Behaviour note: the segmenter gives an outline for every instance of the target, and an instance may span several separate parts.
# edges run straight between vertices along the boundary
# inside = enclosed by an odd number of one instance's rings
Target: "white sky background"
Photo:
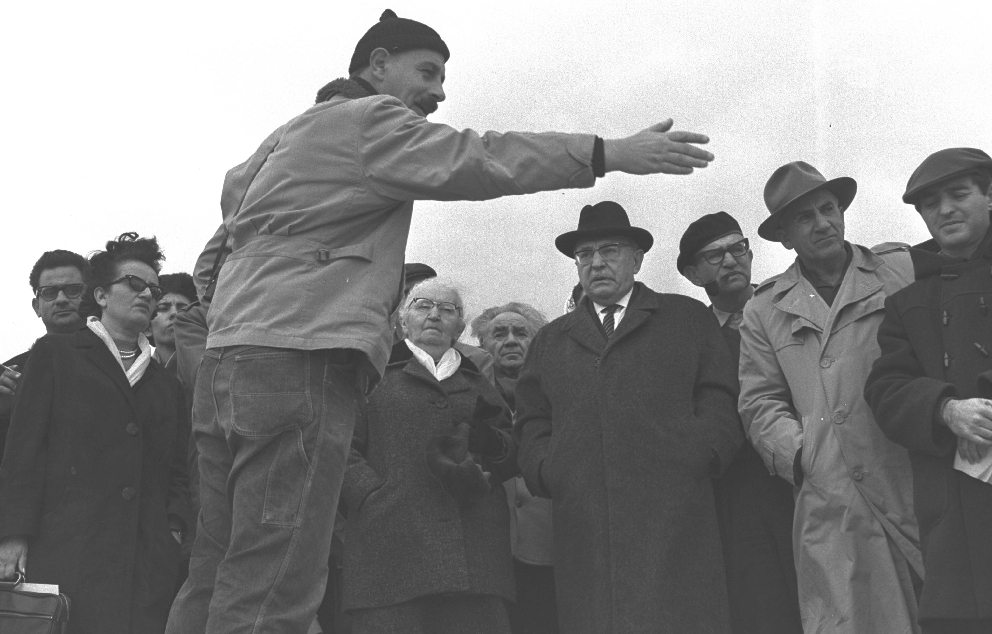
[[[431,120],[472,129],[591,132],[607,138],[628,135],[671,115],[677,128],[708,133],[715,163],[689,177],[608,175],[593,188],[508,198],[482,203],[416,203],[406,261],[425,262],[464,285],[469,318],[491,305],[517,299],[534,304],[552,318],[559,315],[576,277],[574,266],[553,248],[554,236],[575,228],[581,206],[613,198],[656,237],[638,278],[657,290],[706,297],[675,271],[678,240],[688,223],[703,214],[725,209],[740,220],[755,249],[754,281],[779,273],[794,254],[755,235],[767,213],[761,192],[773,169],[792,160],[807,160],[830,178],[847,175],[859,181],[859,192],[847,214],[847,239],[869,245],[889,240],[917,242],[929,237],[916,212],[899,200],[910,173],[931,152],[956,145],[992,150],[989,82],[992,77],[992,1],[896,2],[834,0],[796,1],[494,2],[221,2],[93,2],[19,3],[2,11],[0,49],[5,60],[2,103],[5,144],[0,175],[4,193],[0,238],[3,260],[0,358],[24,351],[44,330],[30,308],[29,270],[42,251],[63,247],[85,255],[125,230],[158,237],[168,259],[162,272],[187,271],[220,221],[219,198],[224,172],[247,158],[271,131],[311,105],[319,86],[346,73],[355,43],[386,7],[436,28],[451,50],[445,87],[448,98]]]

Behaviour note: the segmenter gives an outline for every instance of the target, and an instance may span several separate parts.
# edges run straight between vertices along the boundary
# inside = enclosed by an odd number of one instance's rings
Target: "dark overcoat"
[[[962,261],[921,250],[911,250],[917,281],[887,298],[884,319],[877,334],[881,352],[866,383],[865,396],[886,436],[910,450],[915,511],[919,524],[926,576],[920,603],[920,621],[949,618],[992,619],[992,487],[953,468],[957,437],[937,419],[937,409],[944,398],[991,398],[992,394],[978,392],[978,375],[992,370],[992,259],[992,231],[969,261]]]
[[[341,494],[348,511],[344,564],[344,609],[387,607],[422,596],[453,593],[495,595],[511,600],[515,598],[509,532],[509,510],[502,482],[517,474],[515,443],[510,436],[511,414],[497,390],[465,356],[457,373],[440,382],[417,361],[403,341],[395,346],[381,382],[356,417],[353,441]],[[501,424],[508,452],[498,464],[482,460],[482,468],[492,473],[490,495],[461,508],[427,469],[424,452],[431,437],[454,434],[455,425],[471,420],[478,396],[505,409]]]
[[[701,303],[685,296],[658,294],[637,282],[629,306],[609,343],[585,298],[573,312],[542,328],[532,343],[516,387],[516,433],[520,439],[519,462],[530,491],[553,500],[554,560],[561,630],[570,634],[625,634],[669,632],[724,633],[729,631],[727,595],[711,478],[729,465],[743,438],[736,411],[737,381],[729,351],[714,314]]]
[[[169,516],[175,516],[188,527],[186,450],[189,432],[189,418],[178,381],[153,360],[134,388],[104,342],[87,328],[70,335],[47,335],[36,341],[18,387],[0,473],[0,536],[29,535],[27,571],[30,582],[57,584],[72,602],[70,618],[73,634],[152,634],[164,631],[174,589],[180,547],[170,532]]]

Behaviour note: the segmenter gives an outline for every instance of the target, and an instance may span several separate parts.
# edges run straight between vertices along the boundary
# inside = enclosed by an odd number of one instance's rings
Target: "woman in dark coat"
[[[156,634],[164,631],[175,583],[181,539],[188,522],[186,449],[190,426],[178,381],[154,360],[144,335],[162,290],[156,284],[162,256],[156,241],[127,233],[90,258],[87,301],[99,317],[91,317],[84,328],[71,335],[47,335],[36,342],[16,393],[8,439],[0,470],[0,576],[9,578],[21,570],[30,582],[56,584],[71,600],[70,625],[74,634]]]
[[[379,386],[357,418],[352,448],[341,494],[348,511],[344,566],[344,608],[352,613],[352,634],[437,633],[510,634],[505,601],[514,599],[513,573],[509,536],[509,511],[502,483],[517,472],[515,446],[511,438],[509,411],[493,385],[482,376],[474,364],[451,347],[464,327],[460,297],[454,289],[434,278],[413,287],[402,313],[408,339],[396,345]]]

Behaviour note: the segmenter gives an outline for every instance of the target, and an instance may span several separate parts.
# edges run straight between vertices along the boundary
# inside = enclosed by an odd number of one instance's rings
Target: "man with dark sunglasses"
[[[78,312],[85,288],[83,277],[86,266],[86,260],[76,253],[64,250],[56,250],[43,253],[30,272],[29,281],[33,292],[32,307],[35,313],[42,321],[48,334],[67,334],[79,329],[85,324]],[[9,425],[14,392],[22,369],[28,360],[29,350],[5,361],[0,371],[0,456],[2,456],[6,431]]]
[[[784,480],[768,473],[761,458],[749,441],[745,440],[726,472],[713,483],[727,581],[732,633],[740,634],[802,633],[802,627],[799,613],[797,581],[791,539],[794,505],[791,486]],[[721,211],[703,216],[690,224],[681,239],[677,267],[680,273],[696,286],[704,288],[730,350],[735,374],[739,363],[741,337],[739,331],[745,305],[755,292],[750,282],[753,254],[738,222],[728,213]]]

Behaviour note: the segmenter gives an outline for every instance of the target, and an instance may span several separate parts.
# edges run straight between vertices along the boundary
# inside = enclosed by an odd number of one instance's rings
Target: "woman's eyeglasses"
[[[108,287],[118,283],[126,281],[132,290],[139,293],[148,288],[156,302],[163,297],[165,293],[161,287],[157,285],[150,284],[141,278],[133,275],[125,275],[106,284]]]

